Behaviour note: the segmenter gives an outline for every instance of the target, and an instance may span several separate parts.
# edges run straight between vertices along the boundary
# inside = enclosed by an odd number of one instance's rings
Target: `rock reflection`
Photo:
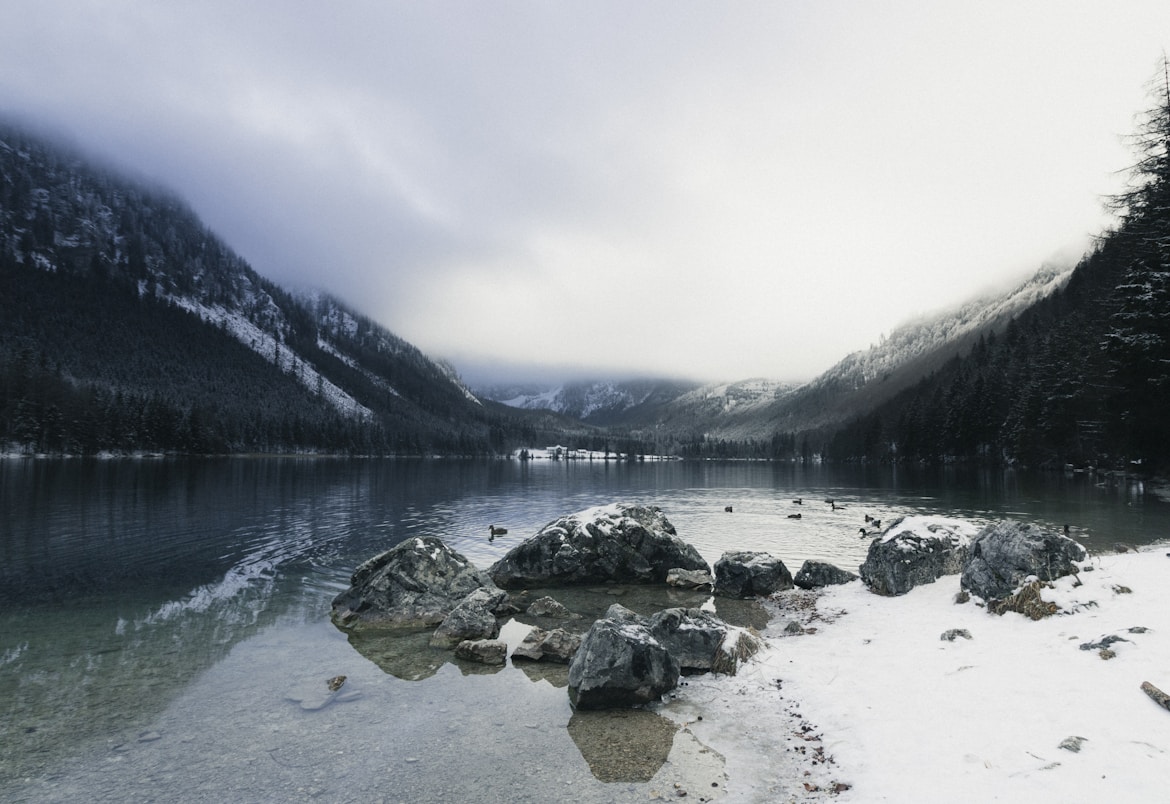
[[[567,726],[568,733],[598,781],[634,783],[650,781],[666,761],[673,744],[678,725],[652,712],[641,710],[615,710],[595,712],[574,712]]]
[[[568,665],[564,664],[545,661],[537,661],[517,660],[513,659],[513,666],[520,669],[533,683],[544,681],[557,688],[568,688]]]
[[[347,632],[348,641],[357,652],[388,674],[405,681],[418,681],[432,677],[442,665],[454,659],[450,651],[431,647],[430,640],[433,629],[400,629],[377,631]]]
[[[456,657],[452,659],[452,663],[458,668],[463,676],[480,676],[493,675],[498,673],[505,669],[505,665],[490,665],[461,659]]]

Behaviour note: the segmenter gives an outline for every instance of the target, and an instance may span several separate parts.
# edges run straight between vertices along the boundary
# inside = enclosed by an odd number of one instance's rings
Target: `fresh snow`
[[[242,344],[277,364],[283,372],[294,374],[300,383],[313,392],[320,390],[324,398],[341,413],[359,419],[373,418],[372,412],[339,387],[324,377],[312,365],[301,358],[288,347],[280,342],[270,333],[261,328],[239,311],[230,310],[220,305],[208,305],[189,297],[177,296],[167,296],[169,301],[209,322],[221,327]]]
[[[659,710],[727,759],[726,802],[762,802],[831,799],[844,802],[1161,801],[1170,783],[1170,715],[1139,689],[1144,680],[1170,692],[1170,629],[1162,621],[1170,606],[1170,558],[1163,546],[1145,552],[1089,557],[1078,576],[1061,579],[1043,593],[1063,611],[1039,622],[1019,614],[991,615],[976,600],[956,605],[959,577],[949,576],[893,599],[870,593],[860,580],[814,593],[797,590],[779,595],[765,650],[743,664],[735,677],[712,675],[690,677]],[[1108,660],[1094,644],[1109,636],[1119,637]],[[783,628],[793,618],[806,627],[804,634],[786,636]],[[1060,746],[1070,738],[1082,738],[1079,753]],[[941,636],[954,628],[971,634],[947,641]]]
[[[885,528],[880,538],[883,543],[901,536],[910,536],[922,540],[945,540],[955,546],[970,544],[982,527],[976,523],[964,520],[922,516],[897,518]]]

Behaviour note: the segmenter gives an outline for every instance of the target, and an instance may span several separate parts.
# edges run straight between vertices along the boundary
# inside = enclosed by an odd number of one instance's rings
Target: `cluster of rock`
[[[504,664],[508,646],[498,639],[502,619],[522,611],[519,601],[505,590],[590,584],[667,584],[687,588],[712,588],[716,594],[733,597],[764,595],[792,587],[792,577],[781,561],[760,553],[727,554],[717,563],[715,577],[696,549],[683,541],[657,507],[611,505],[560,518],[507,553],[485,573],[437,538],[427,537],[408,540],[360,565],[351,577],[351,587],[333,600],[333,623],[349,632],[437,626],[429,639],[432,647],[454,649],[457,656],[470,661]],[[570,697],[578,708],[604,708],[649,702],[675,686],[681,673],[734,671],[763,644],[748,631],[729,625],[709,611],[674,607],[644,618],[620,606],[614,606],[582,636],[562,628],[533,628],[512,652],[513,658],[569,663]],[[544,596],[522,609],[532,616],[570,620],[575,616],[554,599]]]
[[[1082,546],[1064,534],[1045,530],[1035,525],[1008,520],[989,524],[972,537],[956,523],[897,520],[870,546],[866,561],[859,567],[861,578],[870,590],[881,595],[901,595],[918,585],[933,582],[943,575],[961,574],[960,584],[962,591],[990,602],[1007,599],[1031,581],[1049,582],[1078,571],[1077,562],[1085,560],[1086,552]]]
[[[602,619],[596,621],[585,635],[569,667],[569,694],[572,705],[579,710],[625,707],[649,703],[676,687],[681,675],[704,672],[717,672],[734,675],[740,663],[763,648],[763,642],[749,631],[729,625],[712,613],[698,609],[670,608],[644,618],[619,604],[613,604]]]
[[[503,619],[524,611],[533,616],[570,622],[575,616],[553,598],[543,597],[522,608],[522,598],[505,590],[590,584],[663,584],[694,589],[711,589],[715,596],[740,599],[771,595],[797,586],[808,589],[851,582],[859,576],[824,562],[806,561],[794,579],[781,560],[762,552],[727,552],[715,563],[714,574],[696,550],[681,539],[658,507],[611,505],[560,518],[508,552],[485,573],[436,537],[411,538],[357,567],[349,589],[334,598],[331,617],[337,626],[353,633],[371,629],[435,627],[429,645],[454,651],[462,659],[489,664],[505,664],[508,646],[498,638]],[[624,707],[652,702],[677,685],[680,674],[703,672],[735,673],[739,664],[763,645],[751,631],[729,625],[707,609],[669,607],[646,618],[615,604],[582,635],[563,628],[533,628],[512,652],[513,658],[567,663],[571,704],[580,709]],[[960,523],[899,520],[873,541],[859,575],[872,592],[897,596],[946,574],[962,573],[962,589],[991,601],[1009,595],[1027,581],[1048,581],[1076,571],[1085,550],[1067,537],[1013,521],[987,526],[973,538]]]

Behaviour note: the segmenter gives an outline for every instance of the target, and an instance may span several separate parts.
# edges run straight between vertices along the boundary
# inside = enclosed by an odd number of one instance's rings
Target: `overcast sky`
[[[488,363],[707,379],[809,379],[913,316],[958,304],[989,288],[1020,280],[1054,257],[1074,260],[1110,221],[1100,204],[1132,157],[1124,144],[1170,36],[1170,3],[1134,1],[832,2],[399,2],[0,0],[0,113],[52,128],[88,151],[168,186],[262,274],[291,287],[323,287],[477,382]]]

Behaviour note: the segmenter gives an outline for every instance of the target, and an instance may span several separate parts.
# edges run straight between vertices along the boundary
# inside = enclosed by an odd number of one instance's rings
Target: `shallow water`
[[[1163,540],[1170,531],[1170,505],[1133,483],[1111,484],[1086,475],[1028,475],[1014,472],[934,473],[742,463],[547,463],[240,458],[197,461],[0,461],[0,797],[9,800],[463,800],[643,800],[665,784],[717,795],[722,782],[717,757],[681,736],[653,776],[617,767],[581,735],[631,733],[647,740],[673,727],[653,720],[596,726],[571,712],[560,673],[509,666],[497,671],[453,665],[449,655],[419,647],[427,671],[411,682],[384,669],[389,659],[357,649],[328,622],[329,603],[359,562],[411,535],[437,535],[482,568],[557,516],[617,500],[660,505],[681,535],[712,562],[725,550],[769,550],[795,570],[810,557],[855,569],[869,544],[858,532],[866,514],[884,519],[924,513],[985,521],[1006,516],[1058,526],[1066,523],[1091,550]],[[349,677],[339,696],[328,697],[324,680],[341,673]],[[509,535],[488,542],[489,524],[507,526]]]

